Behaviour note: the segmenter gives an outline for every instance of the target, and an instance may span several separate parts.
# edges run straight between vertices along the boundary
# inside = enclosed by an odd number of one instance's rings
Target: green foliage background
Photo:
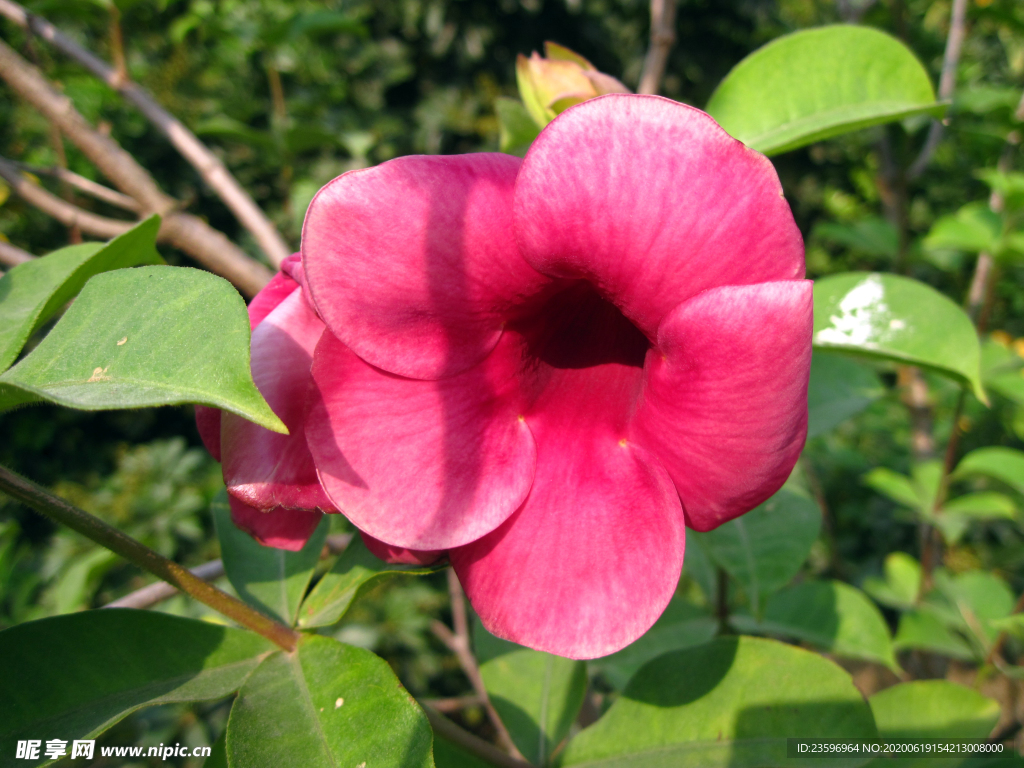
[[[580,52],[601,69],[635,88],[648,42],[648,4],[639,0],[220,0],[118,0],[130,74],[217,151],[295,247],[305,209],[318,187],[342,172],[410,153],[497,151],[496,96],[515,96],[514,58],[553,40]],[[953,251],[929,251],[920,244],[938,218],[990,193],[977,173],[1005,157],[1010,167],[1020,171],[1023,124],[1014,117],[1024,81],[1024,5],[1016,0],[970,0],[968,29],[946,135],[925,175],[902,190],[886,182],[885,163],[909,164],[928,131],[925,119],[866,130],[774,158],[806,243],[809,277],[853,270],[893,271],[913,276],[961,302],[973,271],[973,257]],[[200,447],[189,408],[88,414],[39,405],[0,416],[0,462],[26,474],[182,563],[194,565],[217,556],[208,503],[221,485],[217,466]],[[836,429],[810,441],[805,455],[809,484],[828,509],[826,524],[805,568],[806,574],[860,584],[879,573],[889,552],[918,553],[916,527],[861,479],[876,466],[910,474],[910,421],[892,373],[885,371],[888,394]],[[860,22],[891,32],[912,47],[937,82],[949,19],[949,0],[729,0],[680,0],[676,35],[662,93],[701,107],[729,68],[755,48],[788,31],[844,20],[850,9],[865,8]],[[98,606],[145,583],[139,573],[116,558],[0,498],[0,628],[50,614]],[[429,632],[431,618],[447,618],[444,576],[386,582],[357,603],[336,637],[382,654],[415,696],[461,695],[468,687],[453,659]],[[255,255],[259,251],[173,148],[111,90],[11,24],[0,23],[0,35],[43,67],[89,120],[106,127],[175,196]],[[995,571],[1019,594],[1024,588],[1024,537],[1017,522],[1003,521],[976,526],[945,553],[944,565],[953,574],[979,569]],[[224,705],[159,707],[130,718],[104,737],[109,743],[210,742],[224,726]],[[0,154],[40,166],[58,161],[47,123],[0,83]],[[962,452],[994,444],[1024,449],[1024,404],[996,395],[991,410],[971,399],[963,418]],[[108,59],[108,7],[103,0],[42,0],[26,4]],[[68,231],[0,189],[0,236],[40,255],[68,243]],[[1003,344],[1024,338],[1024,263],[1005,264],[995,284],[987,328],[1001,331]],[[936,445],[948,439],[957,390],[949,381],[930,375]],[[68,143],[68,167],[96,179],[95,169]],[[203,617],[206,611],[177,597],[164,610]],[[480,710],[464,711],[463,724],[489,735]],[[906,195],[906,221],[893,220],[889,200]],[[695,583],[683,588],[698,601],[711,599]],[[109,216],[113,210],[81,198],[75,201]],[[985,490],[985,482],[961,481],[963,490]],[[185,257],[162,248],[170,263],[189,263]]]

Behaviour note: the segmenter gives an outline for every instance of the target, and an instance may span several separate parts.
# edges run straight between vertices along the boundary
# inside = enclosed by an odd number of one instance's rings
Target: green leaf
[[[554,749],[565,739],[582,705],[587,685],[587,663],[532,650],[496,638],[486,631],[477,618],[473,626],[474,645],[480,664],[480,672],[489,698],[508,730],[513,742],[527,760],[538,766],[547,765]]]
[[[69,614],[21,624],[0,633],[0,675],[4,689],[0,702],[0,765],[41,765],[51,761],[42,759],[34,763],[14,759],[17,739],[59,738],[66,740],[93,738],[132,712],[148,705],[218,699],[237,691],[261,660],[275,649],[267,640],[250,632],[150,611],[107,609]]]
[[[989,735],[1001,715],[999,703],[967,687],[943,680],[923,680],[899,684],[883,690],[871,696],[869,702],[881,737],[888,739],[983,739]]]
[[[869,368],[842,355],[816,351],[812,354],[812,360],[808,393],[809,416],[808,429],[808,438],[828,432],[842,422],[861,411],[884,394],[885,390],[878,376]]]
[[[433,754],[436,768],[493,768],[492,764],[484,761],[455,744],[445,739],[441,735],[434,733]]]
[[[376,768],[432,768],[431,749],[432,733],[425,715],[401,685],[386,662],[369,652],[323,636],[305,635],[294,654],[276,652],[259,666],[242,688],[233,705],[227,725],[227,752],[229,765],[247,768],[279,768],[283,766],[301,766],[305,768],[354,768],[362,764]]]
[[[928,368],[970,384],[978,398],[985,402],[980,369],[980,347],[974,327],[967,315],[950,299],[929,286],[912,279],[892,274],[852,272],[833,275],[816,281],[814,287],[814,345],[820,349],[834,349]]]
[[[770,156],[847,132],[920,114],[941,115],[946,106],[936,102],[929,76],[914,54],[897,39],[872,28],[847,25],[837,25],[799,31],[779,38],[752,53],[735,66],[713,93],[705,109],[727,132],[754,149]]]
[[[211,507],[226,575],[240,598],[270,617],[291,625],[295,623],[299,607],[322,551],[330,522],[324,517],[302,550],[294,552],[264,546],[258,543],[247,533],[237,528],[232,521],[226,491],[222,490],[213,500]]]
[[[523,157],[531,144],[540,132],[540,128],[521,101],[504,97],[500,97],[495,100],[495,108],[499,125],[499,150],[503,152]]]
[[[901,474],[883,467],[879,467],[872,470],[864,476],[864,483],[879,493],[898,503],[913,509],[920,509],[921,503],[917,488],[911,479]]]
[[[155,248],[155,238],[160,225],[160,216],[153,216],[106,244],[86,243],[70,246],[12,268],[0,278],[0,372],[9,367],[33,333],[62,309],[64,305],[78,294],[89,278],[102,272],[142,264],[163,263]]]
[[[1005,581],[995,574],[987,571],[971,571],[951,576],[944,571],[936,571],[934,579],[937,592],[928,595],[928,606],[949,625],[976,639],[983,647],[994,641],[997,632],[990,622],[1010,616],[1014,605],[1014,595]]]
[[[918,561],[908,554],[900,552],[893,552],[886,557],[884,565],[884,580],[873,576],[865,579],[863,586],[865,592],[884,605],[903,610],[912,608],[916,602],[921,580],[921,570]]]
[[[963,660],[972,660],[976,655],[970,644],[958,634],[949,629],[943,621],[926,607],[921,609],[914,609],[902,613],[893,643],[896,650],[923,650]]]
[[[645,634],[624,649],[608,656],[593,660],[588,665],[591,670],[598,672],[618,690],[625,688],[631,678],[643,665],[662,654],[703,644],[714,638],[718,630],[718,620],[705,610],[678,598],[673,598],[660,618]]]
[[[440,569],[443,565],[424,566],[387,564],[377,558],[369,552],[358,535],[354,535],[349,544],[333,566],[316,585],[302,604],[299,614],[298,626],[305,629],[333,624],[340,620],[359,594],[370,588],[378,580],[400,574],[421,575],[432,573]]]
[[[898,671],[888,627],[880,611],[860,590],[839,581],[807,581],[783,589],[768,599],[763,618],[759,623],[739,614],[732,618],[732,624],[743,631],[753,631],[793,638],[811,643],[821,649],[843,657],[862,659],[879,663]]]
[[[953,474],[957,479],[977,475],[981,475],[999,480],[1024,495],[1024,451],[1003,447],[985,447],[970,452],[959,462]]]
[[[844,670],[817,654],[770,640],[750,637],[720,637],[704,645],[664,655],[642,667],[612,706],[596,723],[576,735],[565,750],[562,765],[610,768],[714,768],[718,766],[749,768],[786,765],[786,737],[796,734],[808,738],[872,738],[876,731],[870,709]],[[856,765],[863,761],[800,759],[794,765]]]
[[[287,434],[287,430],[263,399],[252,380],[249,365],[249,324],[244,300],[226,280],[201,270],[164,266],[152,266],[104,273],[93,277],[55,327],[31,354],[0,376],[0,410],[22,403],[45,400],[84,410],[131,408],[197,402],[229,411],[271,430]]]
[[[226,749],[226,729],[220,735],[212,746],[211,753],[203,763],[203,768],[228,768]]]
[[[964,206],[954,214],[942,217],[934,224],[922,244],[926,250],[953,250],[974,253],[984,251],[994,254],[998,251],[1003,226],[1001,216],[990,209],[986,202],[974,202]]]
[[[804,563],[820,530],[821,513],[816,503],[794,483],[790,482],[766,502],[748,513],[706,533],[687,532],[688,537],[696,538],[705,552],[715,563],[743,585],[755,616],[759,615],[764,598],[789,582]]]

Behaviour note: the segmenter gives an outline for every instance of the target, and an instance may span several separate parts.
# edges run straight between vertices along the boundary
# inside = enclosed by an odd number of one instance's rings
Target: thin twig
[[[954,95],[956,82],[956,71],[965,35],[965,18],[968,0],[953,0],[951,12],[950,28],[948,33],[939,84],[938,97],[943,100],[951,99]],[[916,179],[923,173],[942,138],[944,127],[940,120],[932,120],[926,140],[917,158],[908,170],[907,175],[910,180]]]
[[[179,248],[211,270],[227,278],[248,295],[253,295],[268,282],[271,276],[267,268],[251,259],[225,236],[197,217],[176,212],[177,202],[162,192],[149,173],[115,141],[93,129],[67,97],[55,91],[39,70],[0,40],[0,75],[16,93],[30,103],[45,117],[57,126],[109,180],[138,203],[143,214],[161,214],[164,218],[160,233],[163,240]],[[83,217],[78,216],[82,229],[86,229]]]
[[[162,107],[148,91],[125,77],[120,77],[115,69],[67,36],[42,17],[30,13],[12,0],[0,0],[0,14],[22,27],[31,31],[86,68],[94,75],[135,105],[154,126],[163,133],[178,151],[196,170],[207,184],[233,213],[241,225],[251,233],[254,239],[272,264],[277,267],[292,251],[272,223],[220,160],[182,123]]]
[[[178,590],[170,584],[161,581],[143,587],[103,606],[103,608],[126,607],[142,609],[151,607],[178,594]],[[200,565],[189,570],[196,576],[206,581],[214,581],[225,573],[222,560],[218,559]],[[327,537],[321,559],[330,555],[342,552],[347,546],[351,538],[350,534],[334,534]]]
[[[532,764],[504,753],[486,741],[464,730],[432,708],[425,701],[419,701],[434,731],[447,740],[459,746],[483,760],[501,768],[530,768]]]
[[[12,267],[35,258],[32,254],[17,247],[3,240],[0,240],[0,264]]]
[[[38,512],[74,530],[181,590],[240,624],[263,636],[286,651],[294,650],[300,636],[298,632],[271,619],[199,578],[180,565],[166,558],[98,518],[74,506],[4,467],[0,467],[0,490]]]
[[[482,706],[483,702],[479,696],[473,695],[466,696],[432,699],[424,699],[420,701],[425,705],[429,706],[441,713],[455,712],[475,706]]]
[[[80,175],[62,166],[44,167],[34,166],[17,161],[16,165],[23,170],[38,176],[47,176],[58,180],[96,199],[125,210],[135,212],[139,211],[139,204],[130,197]]]
[[[66,201],[26,178],[14,163],[0,156],[0,176],[6,181],[13,191],[30,204],[68,227],[76,226],[90,236],[106,239],[112,238],[125,232],[133,226],[133,222],[122,221],[93,214]]]
[[[676,39],[675,28],[676,6],[677,0],[651,0],[650,44],[645,59],[637,93],[644,94],[658,94],[671,49]]]
[[[477,696],[481,699],[482,705],[496,731],[499,744],[516,758],[524,759],[512,740],[506,727],[490,701],[477,663],[472,651],[469,634],[468,617],[463,590],[453,569],[448,569],[448,579],[454,632],[441,622],[434,619],[430,626],[432,632],[455,656],[471,684]]]

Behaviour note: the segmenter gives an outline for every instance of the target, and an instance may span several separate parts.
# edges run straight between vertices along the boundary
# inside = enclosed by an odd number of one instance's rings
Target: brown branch
[[[473,695],[466,696],[432,699],[425,699],[421,700],[422,705],[429,706],[441,713],[456,712],[474,706],[482,706],[483,702],[479,696]]]
[[[956,81],[956,71],[965,35],[965,20],[967,0],[953,0],[951,12],[950,28],[947,37],[938,91],[939,99],[948,100],[954,96]],[[907,175],[910,180],[916,179],[923,173],[942,138],[944,127],[941,121],[933,120],[924,144],[917,158],[908,170]]]
[[[246,294],[253,295],[269,281],[271,274],[263,265],[251,259],[225,236],[195,216],[175,212],[176,201],[162,192],[148,172],[114,140],[94,130],[75,108],[68,98],[54,90],[41,72],[0,40],[0,75],[14,90],[61,130],[111,182],[137,202],[143,215],[158,213],[165,218],[160,232],[162,240],[179,248],[214,272],[227,278]],[[94,215],[81,212],[77,220],[83,231],[87,231],[86,218]],[[95,217],[91,222],[100,226],[112,220]],[[114,235],[95,233],[101,237]]]
[[[110,239],[125,232],[133,226],[132,222],[122,221],[93,214],[66,201],[26,178],[14,163],[0,156],[0,175],[18,195],[31,205],[68,227],[78,227],[85,233],[97,238]]]
[[[47,176],[58,180],[96,199],[122,209],[136,213],[139,211],[139,205],[134,199],[73,172],[62,166],[56,166],[47,168],[34,166],[23,163],[15,163],[21,169],[38,176]]]
[[[486,741],[464,730],[432,708],[424,701],[419,701],[434,731],[444,738],[487,762],[500,768],[531,768],[531,764],[527,762],[503,753]]]
[[[31,254],[3,240],[0,240],[0,264],[11,267],[36,258]]]
[[[41,17],[30,13],[12,0],[0,0],[0,14],[48,42],[81,65],[136,106],[149,121],[163,134],[232,212],[243,227],[249,231],[270,262],[277,267],[292,251],[267,217],[219,159],[182,123],[161,106],[150,93],[137,84],[119,76],[118,71],[65,35],[53,25]]]
[[[455,656],[471,684],[497,733],[499,744],[508,752],[519,759],[524,759],[512,740],[510,734],[490,701],[476,660],[472,652],[469,634],[468,619],[464,594],[454,570],[449,568],[448,573],[449,590],[451,597],[451,608],[455,633],[439,620],[434,620],[430,626],[432,632]]]
[[[676,0],[651,0],[650,44],[645,59],[637,91],[641,94],[658,94],[670,52],[676,38],[675,30]]]

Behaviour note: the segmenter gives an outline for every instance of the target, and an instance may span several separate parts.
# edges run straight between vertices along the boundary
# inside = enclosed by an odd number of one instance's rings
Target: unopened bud
[[[532,117],[542,128],[564,110],[585,100],[609,93],[630,93],[629,89],[615,78],[599,71],[586,59],[567,48],[546,41],[544,58],[535,52],[528,58],[520,54],[517,58],[516,72],[519,91],[524,104]]]

